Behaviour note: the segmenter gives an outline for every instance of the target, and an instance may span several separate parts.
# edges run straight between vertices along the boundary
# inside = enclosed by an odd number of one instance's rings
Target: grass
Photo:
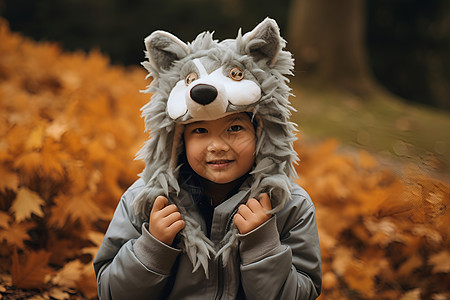
[[[331,138],[337,138],[344,147],[364,149],[387,161],[413,164],[429,172],[446,179],[450,178],[450,112],[409,103],[403,100],[387,94],[380,95],[365,99],[336,92],[311,90],[303,88],[294,82],[292,86],[296,97],[291,99],[293,105],[298,111],[293,115],[293,119],[299,126],[300,131],[305,140]]]

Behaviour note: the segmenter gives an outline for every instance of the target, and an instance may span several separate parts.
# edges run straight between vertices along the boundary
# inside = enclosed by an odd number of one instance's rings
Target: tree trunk
[[[372,93],[377,86],[368,64],[364,42],[365,14],[365,0],[293,0],[291,10],[288,32],[289,49],[293,52],[296,62],[296,74],[303,82],[323,88],[335,88],[358,94],[365,94]]]

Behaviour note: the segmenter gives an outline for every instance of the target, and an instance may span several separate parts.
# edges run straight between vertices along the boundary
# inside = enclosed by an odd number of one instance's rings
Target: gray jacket
[[[168,246],[153,238],[147,229],[147,221],[135,215],[131,205],[144,186],[144,181],[140,178],[128,189],[122,197],[107,231],[104,240],[94,261],[100,299],[267,299],[316,299],[320,293],[322,276],[320,251],[314,206],[307,193],[299,185],[294,185],[291,198],[282,209],[268,221],[253,231],[244,235],[239,235],[239,250],[232,261],[223,268],[221,261],[210,260],[209,273],[207,277],[201,268],[194,272],[192,264],[185,253],[179,249]],[[211,241],[215,243],[222,240],[232,219],[235,208],[248,200],[248,188],[242,188],[236,194],[215,208],[211,230]],[[188,212],[206,230],[204,220],[193,206]]]

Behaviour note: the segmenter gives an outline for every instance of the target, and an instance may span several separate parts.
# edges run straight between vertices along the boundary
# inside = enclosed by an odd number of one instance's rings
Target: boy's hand
[[[176,205],[172,204],[168,206],[168,200],[165,196],[160,196],[156,198],[151,211],[149,221],[149,230],[150,234],[157,239],[162,242],[170,246],[172,243],[177,233],[185,227],[185,222],[183,221]]]
[[[234,216],[234,222],[238,229],[241,234],[245,234],[255,229],[270,219],[272,215],[265,213],[272,209],[270,200],[267,194],[265,193],[260,195],[260,202],[254,198],[249,199],[245,205],[243,204],[239,207],[238,211]]]

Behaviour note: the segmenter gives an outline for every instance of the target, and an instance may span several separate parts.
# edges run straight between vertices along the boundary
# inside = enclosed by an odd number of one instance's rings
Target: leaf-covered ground
[[[10,32],[6,23],[0,19],[0,287],[0,299],[96,299],[96,287],[92,261],[121,194],[135,180],[144,165],[132,159],[147,137],[139,113],[140,108],[149,97],[139,93],[147,84],[143,70],[112,67],[104,56],[98,53],[65,53],[55,44],[36,43]],[[344,151],[334,140],[310,143],[301,135],[296,147],[302,160],[298,168],[300,176],[298,181],[311,195],[316,206],[323,261],[323,299],[450,299],[450,235],[450,187],[415,168],[388,168],[366,151]]]

